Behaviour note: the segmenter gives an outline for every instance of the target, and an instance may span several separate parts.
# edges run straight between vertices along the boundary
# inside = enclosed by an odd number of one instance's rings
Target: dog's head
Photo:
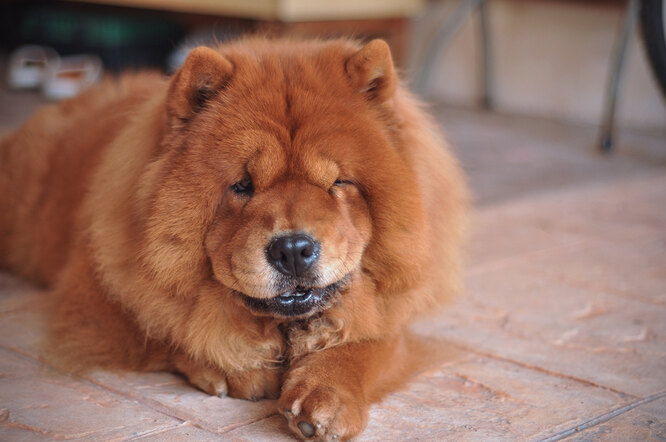
[[[157,184],[147,225],[151,237],[145,252],[153,273],[187,291],[177,273],[181,271],[200,278],[212,278],[238,295],[254,312],[282,317],[303,317],[323,309],[336,297],[350,288],[364,274],[370,277],[378,293],[389,295],[413,285],[418,280],[420,267],[427,258],[423,238],[423,210],[418,186],[401,135],[401,122],[394,109],[393,97],[397,86],[389,49],[383,41],[375,40],[362,47],[347,41],[299,43],[295,42],[242,41],[216,50],[197,47],[171,81],[166,102],[169,125],[163,144],[164,151],[153,170]]]

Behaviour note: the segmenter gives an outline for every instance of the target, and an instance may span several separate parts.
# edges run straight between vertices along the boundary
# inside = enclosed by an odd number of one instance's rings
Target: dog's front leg
[[[369,405],[400,382],[408,356],[402,335],[397,335],[389,339],[373,340],[345,344],[309,354],[293,365],[286,375],[279,403],[279,409],[286,417],[292,430],[298,437],[317,440],[346,440],[360,433],[367,425]]]

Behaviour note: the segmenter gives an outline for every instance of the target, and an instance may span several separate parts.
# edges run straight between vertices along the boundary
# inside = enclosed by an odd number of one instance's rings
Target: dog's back
[[[102,153],[126,122],[133,107],[144,99],[151,86],[162,82],[156,75],[143,74],[124,78],[119,81],[110,80],[77,98],[43,107],[15,132],[0,139],[0,267],[10,269],[15,273],[46,285],[51,284],[66,261],[74,236],[79,207]]]

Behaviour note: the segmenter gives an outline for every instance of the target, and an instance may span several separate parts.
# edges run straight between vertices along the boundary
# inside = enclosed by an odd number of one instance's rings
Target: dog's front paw
[[[211,368],[191,366],[185,367],[179,366],[178,370],[186,376],[191,384],[203,391],[211,395],[222,397],[227,396],[229,391],[226,375],[222,372]]]
[[[255,401],[263,398],[276,399],[280,396],[281,373],[278,369],[264,368],[231,373],[227,374],[228,393],[231,397]]]
[[[300,438],[327,441],[346,440],[358,434],[365,428],[368,418],[368,409],[358,385],[352,386],[347,382],[338,382],[330,377],[320,376],[304,367],[290,372],[283,386],[278,409],[285,415],[292,431]]]
[[[227,372],[214,368],[197,364],[189,360],[181,359],[176,366],[177,370],[184,374],[193,385],[209,394],[221,397],[228,396],[235,398],[251,400],[255,401],[264,398],[277,399],[280,393],[281,373],[278,369],[269,368]]]

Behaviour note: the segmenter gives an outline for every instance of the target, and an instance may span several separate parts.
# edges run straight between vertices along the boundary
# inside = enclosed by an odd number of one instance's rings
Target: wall
[[[597,2],[489,0],[489,18],[494,54],[494,69],[495,101],[499,111],[537,116],[594,125],[599,124],[614,42],[624,13],[622,5]],[[478,14],[469,19],[449,47],[438,57],[436,70],[429,88],[430,99],[455,104],[471,105],[477,103],[480,95],[479,80]],[[666,105],[649,68],[640,40],[637,27],[630,44],[624,88],[621,92],[617,120],[620,127],[666,133]],[[445,0],[440,2],[429,3],[427,11],[414,19],[414,56],[422,49],[431,29],[438,25],[458,2]],[[412,63],[410,76],[419,69]]]

